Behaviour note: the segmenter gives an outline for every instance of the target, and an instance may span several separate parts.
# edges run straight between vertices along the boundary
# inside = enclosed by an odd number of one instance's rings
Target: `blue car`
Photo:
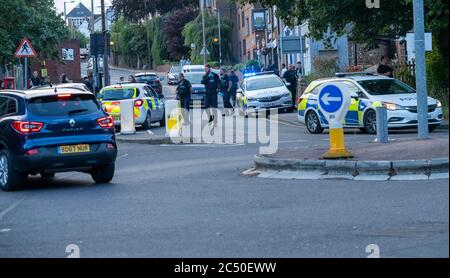
[[[56,89],[58,88],[27,91],[0,91],[0,187],[6,191],[18,190],[25,183],[29,175],[35,175],[39,174],[44,178],[53,178],[57,172],[79,171],[90,174],[96,183],[108,183],[113,179],[117,154],[117,147],[114,128],[114,119],[103,110],[93,94],[72,88]]]

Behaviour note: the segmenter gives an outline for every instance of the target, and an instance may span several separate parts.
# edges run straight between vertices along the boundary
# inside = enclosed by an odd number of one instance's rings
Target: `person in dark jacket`
[[[393,78],[393,68],[389,66],[389,64],[390,60],[388,56],[383,56],[382,55],[380,64],[377,69],[377,73],[380,75],[386,76],[392,78]]]
[[[83,78],[83,82],[89,90],[90,92],[94,92],[93,85],[93,80],[91,75],[89,76],[87,76]]]
[[[205,74],[202,79],[201,83],[205,86],[206,93],[205,98],[205,106],[206,112],[209,118],[209,122],[211,125],[213,122],[215,127],[217,123],[217,119],[218,97],[218,91],[220,87],[220,80],[219,76],[215,73],[211,71],[211,67],[208,63],[205,67]]]
[[[182,114],[184,122],[184,124],[190,124],[189,115],[191,100],[192,86],[190,82],[186,79],[185,80],[184,75],[183,73],[179,73],[179,80],[178,85],[176,91],[177,98],[180,102],[180,105],[182,109]]]
[[[236,74],[234,70],[233,69],[230,73],[230,81],[231,83],[230,94],[233,108],[236,104],[236,97],[237,91],[239,84],[239,78]]]
[[[224,107],[227,111],[227,113],[230,113],[233,107],[230,101],[231,101],[231,97],[230,92],[231,87],[230,78],[225,69],[221,69],[220,72],[220,91],[221,91],[223,95],[223,99]]]
[[[37,71],[34,71],[31,78],[31,86],[34,87],[38,87],[44,84],[43,83],[41,80]]]
[[[292,103],[294,109],[297,95],[297,85],[298,77],[297,72],[294,68],[293,65],[289,65],[288,69],[284,75],[284,77],[287,83],[289,83],[288,88],[291,93],[292,97]]]

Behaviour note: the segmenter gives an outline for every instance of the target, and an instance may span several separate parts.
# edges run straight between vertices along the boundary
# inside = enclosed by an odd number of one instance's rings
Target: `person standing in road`
[[[389,66],[390,60],[388,56],[383,56],[382,55],[380,64],[377,69],[377,73],[380,75],[386,76],[392,78],[393,78],[393,68]]]
[[[298,61],[297,64],[297,70],[296,68],[297,74],[298,76],[302,76],[303,75],[302,72],[303,72],[302,65],[301,61]]]
[[[69,79],[68,79],[66,74],[63,73],[60,78],[60,82],[61,84],[70,83]]]
[[[284,75],[284,77],[287,83],[289,83],[287,87],[291,93],[292,97],[292,107],[295,108],[295,104],[297,95],[297,86],[298,76],[296,70],[295,70],[293,65],[289,65],[289,68]]]
[[[135,76],[131,75],[129,75],[128,80],[128,82],[133,83],[138,83],[137,78],[136,80]]]
[[[230,95],[232,103],[233,109],[236,105],[236,96],[239,82],[239,78],[236,74],[234,70],[231,70],[230,75],[231,88],[230,89]]]
[[[185,80],[184,75],[183,73],[179,73],[179,79],[178,86],[176,90],[177,99],[179,100],[181,108],[182,108],[182,113],[183,121],[185,125],[189,125],[190,123],[189,114],[191,101],[192,87],[191,83],[186,79]]]
[[[202,79],[201,84],[205,85],[206,92],[205,99],[205,106],[206,112],[209,118],[209,124],[217,125],[217,119],[218,97],[218,90],[220,86],[220,80],[219,76],[215,73],[211,71],[211,67],[208,63],[205,67],[205,73]]]
[[[230,91],[231,87],[230,79],[225,69],[221,69],[220,72],[220,90],[223,96],[223,99],[224,107],[226,110],[225,115],[232,112],[228,110],[232,110],[233,106],[232,106],[230,101],[231,99]]]
[[[93,89],[93,87],[92,76],[90,75],[91,76],[86,76],[83,78],[83,82],[89,90],[91,92],[95,91]]]

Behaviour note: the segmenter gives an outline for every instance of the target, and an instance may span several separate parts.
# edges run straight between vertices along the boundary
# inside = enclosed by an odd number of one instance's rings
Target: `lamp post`
[[[200,9],[202,17],[202,33],[203,47],[202,49],[203,53],[203,57],[204,63],[206,66],[207,60],[206,42],[205,25],[204,9],[205,4],[205,0],[199,0],[200,2]]]
[[[66,4],[69,3],[75,3],[75,2],[74,0],[72,1],[65,1],[64,4],[64,16],[65,24],[69,24],[67,22],[67,13]]]
[[[107,33],[106,26],[105,3],[105,1],[101,0],[101,6],[102,26],[103,47],[103,56],[104,76],[104,86],[108,86],[110,85],[109,74],[109,67],[108,58],[109,60],[108,51]]]

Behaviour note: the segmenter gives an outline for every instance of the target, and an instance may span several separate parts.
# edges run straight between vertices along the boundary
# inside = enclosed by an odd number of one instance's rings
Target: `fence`
[[[415,63],[414,61],[412,62],[408,62],[400,64],[401,63],[393,64],[392,66],[394,70],[394,78],[398,79],[403,82],[415,87]]]

